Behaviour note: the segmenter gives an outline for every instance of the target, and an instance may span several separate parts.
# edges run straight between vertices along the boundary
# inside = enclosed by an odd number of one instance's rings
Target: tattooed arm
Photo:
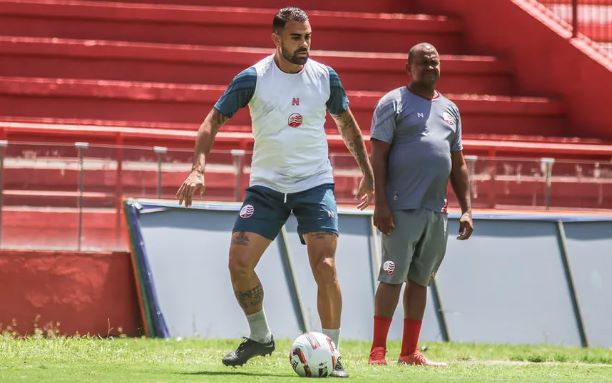
[[[214,108],[213,108],[202,123],[199,128],[196,140],[193,164],[191,172],[182,184],[176,194],[176,196],[179,201],[179,205],[184,202],[186,207],[191,206],[194,192],[199,190],[201,196],[205,191],[204,174],[204,170],[207,157],[213,145],[217,133],[221,126],[229,119]]]
[[[350,109],[348,109],[340,114],[332,116],[340,132],[347,147],[357,162],[359,167],[362,171],[363,177],[360,183],[359,190],[356,196],[361,200],[357,207],[361,209],[365,208],[373,198],[374,182],[372,167],[369,160],[361,132]]]
[[[209,113],[201,125],[198,131],[195,147],[194,161],[191,169],[203,174],[206,161],[206,158],[210,151],[214,142],[215,136],[220,128],[229,118],[220,113],[217,109],[213,108]]]

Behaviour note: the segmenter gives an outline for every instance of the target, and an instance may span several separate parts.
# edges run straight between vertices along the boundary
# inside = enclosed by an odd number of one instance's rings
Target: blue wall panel
[[[555,225],[550,222],[526,221],[477,220],[473,237],[467,241],[458,241],[449,236],[447,256],[438,275],[438,279],[451,339],[459,341],[467,341],[501,343],[546,343],[576,345],[580,344],[558,248]],[[449,223],[449,233],[457,233],[457,221]]]
[[[235,211],[217,212],[205,212],[201,210],[172,209],[167,211],[141,214],[141,224],[161,308],[172,337],[191,336],[234,338],[248,335],[248,324],[234,296],[227,265],[231,229],[236,215]],[[258,266],[257,271],[265,288],[265,306],[270,324],[278,337],[291,337],[300,333],[286,284],[277,245],[272,243]]]
[[[455,236],[458,229],[456,214],[449,219],[448,252],[436,279],[450,340],[467,342],[580,344],[580,338],[562,261],[556,221],[563,221],[567,237],[567,252],[577,298],[587,337],[592,346],[612,347],[612,297],[612,217],[480,214],[475,216],[476,234],[468,241],[456,241]],[[248,325],[233,295],[227,264],[231,230],[239,204],[198,204],[193,209],[178,208],[175,202],[153,201],[144,203],[139,221],[160,307],[171,336],[195,336],[221,338],[235,338],[248,335]],[[342,338],[371,340],[375,281],[380,261],[380,240],[371,234],[371,212],[342,210],[339,218],[341,231],[338,244],[337,267],[343,294]],[[257,268],[265,290],[265,308],[275,337],[294,337],[301,332],[299,317],[284,273],[282,243],[277,239],[266,252]],[[288,247],[308,327],[320,331],[320,323],[316,308],[316,286],[311,273],[305,246],[299,243],[295,220],[292,216],[287,223]],[[430,289],[421,338],[422,342],[443,340]],[[389,339],[401,339],[403,312],[400,300],[389,334]]]
[[[590,346],[612,347],[612,222],[593,222],[579,223],[573,222],[565,224],[565,231],[567,238],[568,257],[572,270],[578,300],[584,323],[587,338]]]

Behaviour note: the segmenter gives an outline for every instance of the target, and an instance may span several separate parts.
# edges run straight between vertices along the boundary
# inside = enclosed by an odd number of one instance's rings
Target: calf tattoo
[[[250,290],[246,291],[235,291],[235,295],[240,305],[244,310],[261,305],[263,301],[264,293],[261,283],[259,283],[256,287]]]

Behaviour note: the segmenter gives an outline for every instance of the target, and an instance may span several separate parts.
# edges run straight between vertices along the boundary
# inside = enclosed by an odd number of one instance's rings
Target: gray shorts
[[[382,235],[382,261],[378,281],[389,284],[400,284],[408,280],[413,281],[423,286],[427,286],[437,271],[445,255],[447,242],[447,226],[448,218],[446,213],[441,213],[423,209],[413,210],[394,210],[393,214],[395,229],[391,235]]]

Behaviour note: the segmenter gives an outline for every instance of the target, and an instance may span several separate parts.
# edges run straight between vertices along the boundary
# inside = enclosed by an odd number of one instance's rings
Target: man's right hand
[[[373,219],[374,226],[378,228],[382,233],[386,235],[390,235],[393,231],[395,227],[394,223],[391,209],[386,205],[375,204],[374,214]]]
[[[194,193],[199,190],[200,192],[200,196],[203,196],[205,190],[204,177],[203,173],[193,169],[186,179],[182,184],[176,193],[176,197],[179,201],[180,206],[184,201],[185,207],[190,207],[192,203]]]

